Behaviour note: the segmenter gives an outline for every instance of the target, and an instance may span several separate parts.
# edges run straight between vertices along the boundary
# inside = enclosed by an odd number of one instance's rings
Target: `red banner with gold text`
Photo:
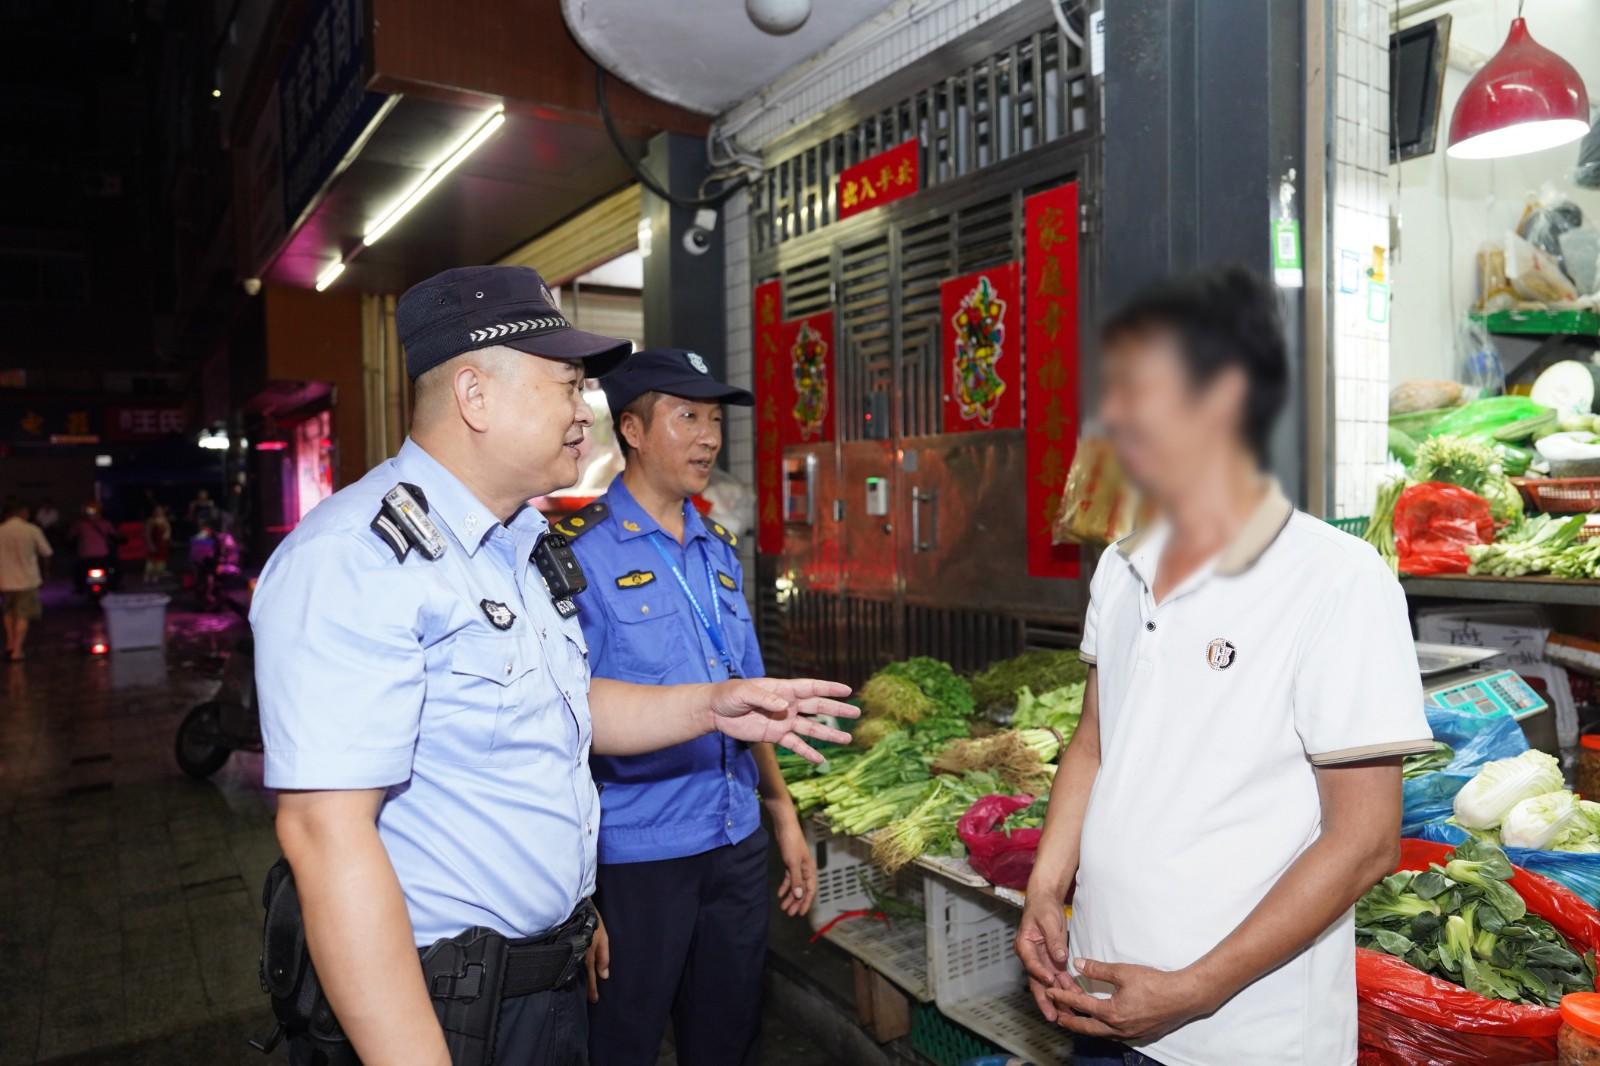
[[[941,282],[941,321],[944,413],[943,428],[945,432],[1017,428],[1021,423],[1022,395],[1022,336],[1019,328],[1021,301],[1018,264],[1010,263]]]
[[[782,492],[782,454],[784,442],[779,412],[788,388],[783,365],[782,287],[779,280],[773,280],[757,286],[754,291],[753,333],[756,406],[757,549],[765,554],[781,552],[783,541]]]
[[[911,139],[842,171],[837,180],[836,216],[840,220],[917,192],[920,186],[920,145],[918,139]]]
[[[1078,383],[1079,370],[1078,255],[1077,229],[1078,197],[1075,182],[1027,198],[1025,202],[1025,336],[1027,393],[1025,434],[1027,482],[1026,505],[1028,574],[1038,577],[1076,578],[1081,574],[1077,546],[1052,544],[1052,530],[1079,433]]]

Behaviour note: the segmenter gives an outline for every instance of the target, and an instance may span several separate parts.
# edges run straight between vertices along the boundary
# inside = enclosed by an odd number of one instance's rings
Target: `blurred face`
[[[1239,434],[1243,419],[1246,382],[1238,368],[1224,369],[1203,386],[1192,382],[1175,337],[1166,331],[1153,330],[1118,337],[1104,350],[1104,383],[1099,415],[1126,473],[1136,484],[1159,498],[1181,490],[1197,473],[1229,451],[1243,446]]]
[[[703,492],[709,483],[723,440],[723,411],[720,403],[692,400],[666,395],[657,399],[648,426],[632,412],[624,412],[621,431],[633,450],[628,463],[639,464],[648,479],[663,493],[685,498]]]
[[[579,452],[587,427],[593,423],[593,414],[583,398],[584,375],[581,364],[527,355],[507,360],[486,383],[489,402],[483,407],[490,444],[497,462],[507,463],[506,475],[527,498],[575,485],[579,471]]]

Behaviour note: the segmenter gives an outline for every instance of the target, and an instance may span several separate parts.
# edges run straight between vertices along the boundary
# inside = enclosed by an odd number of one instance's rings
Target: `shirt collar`
[[[660,532],[669,537],[654,518],[647,512],[626,487],[622,475],[618,474],[608,488],[607,494],[612,516],[616,522],[618,540],[626,541],[645,536],[654,532]],[[696,538],[709,535],[697,512],[687,498],[683,501],[684,513],[684,545]]]
[[[1269,478],[1265,494],[1234,538],[1216,559],[1212,572],[1224,576],[1238,576],[1253,566],[1274,542],[1292,517],[1294,509],[1277,480]],[[1155,561],[1159,556],[1169,531],[1165,522],[1159,522],[1135,531],[1117,542],[1116,548],[1142,576],[1152,575]]]
[[[479,500],[465,484],[408,436],[395,459],[395,467],[403,480],[420,488],[426,497],[429,516],[450,529],[469,556],[474,556],[485,540],[500,523],[491,510]],[[509,531],[517,540],[534,539],[545,529],[546,521],[536,508],[525,506],[508,524]]]

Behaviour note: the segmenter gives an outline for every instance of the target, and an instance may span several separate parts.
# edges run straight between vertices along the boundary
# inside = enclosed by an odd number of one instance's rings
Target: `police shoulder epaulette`
[[[731,547],[738,547],[738,538],[735,533],[713,519],[708,515],[702,515],[701,519],[706,528],[711,534]]]
[[[573,540],[598,526],[609,512],[609,506],[602,500],[596,500],[572,514],[565,517],[552,525],[553,530]]]

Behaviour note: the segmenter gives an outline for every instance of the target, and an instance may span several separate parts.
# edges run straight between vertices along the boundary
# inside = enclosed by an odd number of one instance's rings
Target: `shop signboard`
[[[310,6],[301,36],[289,50],[277,81],[277,90],[283,175],[283,216],[291,229],[382,105],[385,96],[367,91],[366,16],[364,0],[323,0]]]
[[[34,397],[15,402],[0,403],[0,438],[14,443],[89,443],[97,441],[100,429],[95,418],[93,405],[81,400]]]
[[[753,303],[755,320],[753,326],[756,373],[756,415],[757,547],[760,552],[776,554],[783,549],[782,495],[782,423],[779,416],[781,339],[783,331],[781,320],[782,290],[781,281],[773,280],[755,287]]]
[[[1024,347],[1026,354],[1026,514],[1027,572],[1034,577],[1077,578],[1081,572],[1077,546],[1052,544],[1052,532],[1079,434],[1078,378],[1079,374],[1078,249],[1077,231],[1078,199],[1076,182],[1027,197],[1024,204],[1025,248],[1024,259],[1025,307]]]
[[[113,405],[106,408],[105,438],[110,441],[125,442],[150,441],[184,433],[188,427],[188,417],[185,409],[179,405],[144,404],[140,405]]]
[[[1021,424],[1022,374],[1019,277],[1019,264],[1010,263],[941,282],[941,352],[945,432],[1018,428]]]
[[[836,217],[841,220],[915,193],[920,187],[920,142],[913,139],[870,157],[840,173],[837,183]]]

